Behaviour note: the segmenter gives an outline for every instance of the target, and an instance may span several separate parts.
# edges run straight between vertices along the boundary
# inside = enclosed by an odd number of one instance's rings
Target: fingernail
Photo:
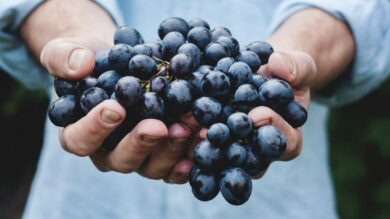
[[[145,136],[141,137],[143,138],[142,140],[149,144],[155,144],[161,141],[161,137],[155,136]]]
[[[75,49],[71,54],[69,58],[68,64],[70,69],[75,71],[79,69],[82,64],[84,63],[88,53],[89,52],[85,49]]]
[[[104,109],[101,114],[101,118],[105,123],[109,124],[113,124],[119,122],[121,118],[121,116],[115,112],[112,111],[107,109]]]
[[[171,140],[170,145],[169,145],[171,149],[171,150],[176,151],[182,150],[185,146],[186,145],[184,145],[187,140],[188,139],[173,139],[175,140]]]

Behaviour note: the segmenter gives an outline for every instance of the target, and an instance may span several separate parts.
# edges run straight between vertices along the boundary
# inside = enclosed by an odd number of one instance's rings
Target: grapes
[[[202,127],[208,128],[206,138],[196,145],[192,156],[194,164],[189,176],[189,183],[196,198],[202,201],[212,200],[220,192],[226,201],[234,205],[240,205],[246,202],[251,195],[252,185],[251,177],[259,177],[273,160],[281,158],[286,151],[287,139],[279,129],[271,125],[254,126],[247,113],[254,108],[260,106],[268,107],[280,115],[293,128],[301,127],[307,120],[307,110],[294,100],[293,89],[286,81],[256,73],[262,64],[266,64],[274,49],[269,43],[258,41],[253,42],[240,51],[240,44],[226,27],[216,27],[211,30],[209,24],[201,18],[192,19],[188,23],[181,18],[173,17],[165,20],[159,25],[158,32],[159,39],[146,42],[137,30],[128,26],[119,27],[114,34],[114,47],[95,52],[95,67],[89,75],[79,80],[71,80],[59,78],[54,78],[54,87],[59,98],[50,104],[48,114],[50,119],[54,125],[64,127],[76,122],[101,102],[110,98],[115,100],[125,108],[126,116],[123,121],[103,142],[101,149],[107,151],[113,150],[124,137],[143,119],[157,119],[163,121],[167,127],[178,122],[183,115],[191,111],[192,115]]]

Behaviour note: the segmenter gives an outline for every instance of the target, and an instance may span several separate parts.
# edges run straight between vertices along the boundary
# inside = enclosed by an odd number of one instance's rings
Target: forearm
[[[350,65],[355,53],[355,47],[352,34],[347,25],[347,24],[328,14],[318,9],[308,9],[296,13],[284,22],[275,33],[271,36],[269,40],[276,50],[287,49],[291,49],[306,52],[311,55],[315,62],[317,67],[317,75],[312,88],[320,88],[337,77]]]
[[[93,37],[104,41],[108,43],[112,43],[112,35],[115,30],[115,25],[109,15],[93,1],[85,0],[52,0],[45,2],[34,11],[26,20],[22,25],[20,31],[22,36],[35,56],[38,57],[45,44],[51,40],[60,37]]]

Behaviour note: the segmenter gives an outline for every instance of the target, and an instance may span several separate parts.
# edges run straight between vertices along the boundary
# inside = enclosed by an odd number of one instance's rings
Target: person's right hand
[[[153,119],[147,119],[142,121],[120,141],[113,151],[103,151],[99,149],[105,138],[122,123],[126,115],[125,109],[115,100],[106,100],[94,108],[85,116],[75,123],[60,129],[59,137],[61,144],[66,151],[81,156],[89,156],[97,168],[102,171],[114,171],[124,173],[129,173],[135,171],[146,177],[153,179],[162,179],[174,183],[183,183],[187,180],[187,176],[192,164],[190,160],[182,158],[186,151],[193,134],[198,132],[200,126],[190,114],[183,116],[182,122],[166,127],[163,122]],[[49,41],[44,47],[40,56],[40,60],[43,66],[54,76],[67,79],[79,79],[91,74],[95,64],[94,53],[100,49],[112,46],[102,41],[93,38],[81,37],[75,38],[59,38]]]

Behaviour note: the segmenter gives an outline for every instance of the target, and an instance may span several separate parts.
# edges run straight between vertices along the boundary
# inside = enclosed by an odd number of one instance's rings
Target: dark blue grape
[[[180,54],[177,54],[171,59],[170,64],[170,73],[177,78],[187,78],[193,71],[195,66],[194,63],[193,58],[188,55],[183,53],[178,53]]]
[[[230,79],[230,82],[232,91],[234,91],[240,86],[243,84],[248,84],[252,83],[253,79],[252,72],[250,68],[246,63],[242,62],[234,62],[230,67],[227,73],[227,75]]]
[[[164,55],[165,59],[169,59],[168,60],[174,56],[178,52],[178,48],[185,43],[185,39],[183,35],[181,33],[177,32],[170,32],[163,38],[162,42]]]
[[[117,83],[115,89],[115,95],[120,104],[124,106],[125,108],[130,109],[137,103],[142,100],[144,96],[143,95],[142,88],[137,78],[130,76],[126,76],[119,79]]]
[[[246,152],[247,156],[245,162],[243,166],[243,168],[247,173],[253,177],[258,176],[264,169],[263,165],[262,164],[262,159],[260,155],[254,151],[254,150],[251,146],[247,146],[246,148]]]
[[[114,44],[126,44],[132,46],[133,46],[144,43],[144,40],[141,34],[135,29],[131,27],[126,26],[122,26],[118,28],[114,34]]]
[[[253,147],[257,148],[256,150],[260,151],[261,155],[263,155],[267,158],[272,159],[280,158],[283,154],[286,148],[286,139],[279,129],[271,125],[266,125],[256,129],[253,135]]]
[[[150,91],[153,92],[154,92],[161,96],[165,92],[165,88],[166,88],[168,84],[168,80],[164,77],[163,76],[160,76],[153,78],[150,83]]]
[[[163,59],[163,47],[162,42],[147,42],[149,43],[145,43],[145,45],[152,49],[152,56],[157,58],[159,59]]]
[[[251,85],[249,84],[243,84],[237,89],[234,95],[234,104],[235,106],[239,111],[247,113],[252,109],[259,105],[259,98],[257,90]]]
[[[220,59],[217,63],[214,69],[216,71],[220,71],[224,73],[228,73],[228,71],[230,67],[234,62],[235,64],[235,60],[233,58],[229,57],[225,57],[225,58]]]
[[[194,165],[192,170],[190,173],[190,178],[189,182],[192,188],[192,192],[197,199],[203,201],[208,201],[213,199],[219,192],[219,183],[217,178],[212,174],[201,170]]]
[[[233,205],[240,205],[246,202],[249,198],[251,194],[252,190],[252,184],[251,177],[241,168],[229,168],[231,169],[224,170],[220,182],[220,189],[221,193],[227,202]]]
[[[212,125],[211,125],[207,132],[207,138],[212,144],[217,145],[220,147],[221,147],[227,143],[230,139],[230,133],[229,129],[225,124],[221,123],[216,123]]]
[[[292,101],[283,109],[279,112],[278,112],[283,118],[286,121],[294,128],[297,128],[303,126],[307,119],[307,112],[305,108],[303,107],[298,103],[294,101]]]
[[[80,93],[87,89],[91,87],[93,87],[97,86],[98,81],[97,78],[89,76],[86,77],[80,81],[79,92]]]
[[[165,109],[164,103],[163,99],[153,92],[148,92],[144,94],[144,100],[143,104],[141,108],[141,114],[143,118],[147,118],[162,119],[164,115]]]
[[[201,82],[203,79],[205,75],[198,72],[193,72],[188,79],[188,82],[192,85],[194,97],[198,98],[199,97],[201,96]]]
[[[153,50],[151,48],[144,44],[140,44],[133,47],[133,54],[136,55],[145,55],[151,57],[153,56]]]
[[[209,30],[203,27],[194,27],[188,32],[187,41],[195,45],[201,50],[203,50],[211,41],[211,34]]]
[[[195,68],[199,66],[200,66],[201,58],[201,52],[197,46],[191,43],[186,43],[182,45],[181,45],[178,50],[178,53],[183,53],[191,57],[193,60],[195,67]]]
[[[193,156],[194,162],[201,170],[210,171],[215,171],[213,172],[219,171],[222,166],[223,162],[223,154],[221,150],[218,146],[214,145],[208,141],[207,140],[203,140],[195,147]]]
[[[290,85],[286,82],[282,80],[278,79],[271,79],[267,81],[259,88],[259,100],[261,105],[265,105],[278,112],[285,108],[288,104],[294,100],[293,91]]]
[[[235,57],[239,54],[240,48],[238,41],[235,38],[227,36],[220,36],[216,41],[216,42],[224,45],[228,47],[230,52],[231,57]]]
[[[227,105],[223,106],[222,110],[221,117],[220,121],[224,123],[226,123],[228,118],[231,114],[235,113],[237,111],[233,108],[234,107],[230,105]]]
[[[115,71],[107,71],[99,76],[97,80],[97,86],[104,89],[107,93],[109,96],[114,92],[117,81],[121,78],[121,75]]]
[[[195,27],[203,27],[209,30],[210,30],[210,27],[208,23],[204,20],[200,18],[195,18],[191,19],[188,23],[190,27],[190,29],[194,28]]]
[[[230,53],[229,48],[222,44],[218,43],[211,43],[207,45],[204,50],[204,60],[206,64],[210,65],[215,66],[217,62],[221,59],[226,57],[230,57]]]
[[[260,67],[262,63],[261,63],[260,59],[254,52],[250,51],[240,51],[238,55],[234,58],[238,61],[240,61],[246,63],[251,68],[252,72],[257,72],[257,71]]]
[[[95,76],[99,76],[100,74],[112,69],[111,65],[110,65],[108,57],[109,57],[109,53],[110,49],[101,49],[95,53],[95,66],[93,71]]]
[[[190,28],[188,24],[184,19],[177,17],[170,17],[172,18],[168,18],[161,22],[158,28],[158,34],[161,40],[162,39],[169,33],[172,32],[177,32],[181,33],[185,38]]]
[[[167,108],[179,114],[182,114],[190,111],[193,101],[193,97],[191,84],[185,80],[177,79],[169,84],[166,89],[165,94],[165,101]]]
[[[207,74],[206,74],[201,82],[201,90],[203,95],[212,97],[218,100],[223,101],[228,100],[230,97],[230,83],[229,79],[224,73],[217,71],[212,71]]]
[[[238,142],[234,142],[230,144],[229,144],[226,149],[225,151],[226,161],[230,167],[240,167],[245,165],[247,155],[247,151],[245,147]]]
[[[84,113],[87,113],[100,103],[107,99],[109,99],[109,97],[107,93],[104,89],[97,87],[93,87],[89,88],[83,92],[80,98],[80,106]]]
[[[81,118],[83,114],[82,113],[77,97],[74,95],[64,95],[51,103],[49,107],[48,114],[50,119],[53,124],[57,126],[64,127],[75,122]]]
[[[225,27],[216,27],[211,30],[212,42],[213,42],[217,41],[219,37],[224,36],[231,37],[232,35],[230,31],[230,30]]]
[[[66,95],[74,95],[78,94],[80,86],[80,81],[76,80],[69,80],[56,77],[54,79],[54,85],[56,93],[59,97]]]
[[[270,56],[274,51],[273,47],[268,43],[263,41],[257,41],[250,43],[245,49],[253,52],[258,55],[258,56],[260,59],[262,64],[267,64]]]
[[[206,74],[209,73],[209,72],[214,70],[214,67],[209,65],[203,65],[199,66],[196,70],[198,72],[202,74]]]
[[[132,47],[126,44],[116,44],[115,46],[110,49],[109,56],[109,62],[112,67],[119,72],[127,72],[128,68],[128,64],[130,60],[133,56],[133,51]]]
[[[261,86],[261,85],[265,83],[268,79],[267,77],[263,75],[253,74],[253,78],[252,85],[258,90]]]
[[[207,127],[217,122],[220,117],[221,112],[222,108],[220,103],[216,100],[214,98],[208,97],[201,97],[194,102],[192,110],[193,115],[198,122],[203,126]]]
[[[234,136],[239,138],[242,139],[246,138],[251,132],[252,130],[252,122],[248,116],[247,115],[247,114],[240,112],[236,112],[229,116],[227,120],[227,124],[231,132]]]
[[[147,80],[151,78],[157,71],[157,63],[151,57],[144,55],[135,55],[130,61],[128,65],[129,72],[131,75],[136,77],[142,80]]]

